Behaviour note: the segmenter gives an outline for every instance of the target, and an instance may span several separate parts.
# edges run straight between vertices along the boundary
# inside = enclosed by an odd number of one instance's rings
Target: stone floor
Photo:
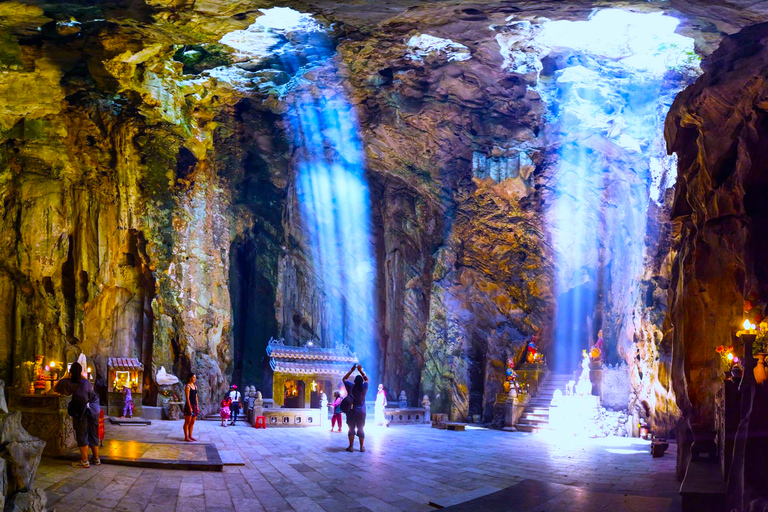
[[[48,492],[49,508],[58,512],[221,511],[404,511],[435,510],[429,503],[449,505],[494,492],[529,479],[573,486],[597,492],[658,498],[656,507],[642,507],[643,512],[668,511],[679,509],[678,485],[674,478],[675,452],[674,443],[662,459],[651,458],[646,440],[615,438],[599,440],[564,439],[544,434],[510,433],[477,428],[455,433],[422,426],[398,426],[368,430],[367,452],[345,453],[346,436],[315,427],[300,429],[254,429],[244,424],[223,428],[218,422],[200,421],[196,431],[198,440],[241,455],[245,466],[225,466],[222,473],[135,468],[106,465],[84,469],[73,469],[68,462],[45,458],[40,465],[36,484]],[[153,442],[176,442],[182,439],[182,422],[161,421],[148,426],[107,426],[107,438]],[[578,510],[591,510],[587,502]],[[604,500],[592,509],[602,510]]]

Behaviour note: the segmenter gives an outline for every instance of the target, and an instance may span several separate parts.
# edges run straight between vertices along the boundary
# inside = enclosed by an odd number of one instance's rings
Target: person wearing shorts
[[[99,456],[99,445],[98,424],[100,412],[100,404],[98,395],[96,394],[90,381],[82,376],[82,366],[76,362],[70,365],[69,376],[60,380],[54,387],[52,391],[63,395],[72,396],[72,400],[77,400],[84,405],[83,413],[71,417],[77,443],[80,453],[80,461],[73,463],[73,467],[84,468],[90,468],[88,457],[88,449],[89,445],[93,454],[93,464],[97,466],[101,464]]]
[[[347,418],[349,445],[346,451],[352,452],[355,435],[359,438],[360,451],[365,453],[364,440],[365,436],[364,429],[366,417],[365,398],[369,384],[369,378],[365,373],[361,365],[357,364],[344,376],[343,383],[348,394],[352,393],[353,399],[353,406],[347,414]],[[361,374],[355,377],[354,383],[348,380],[356,368]]]

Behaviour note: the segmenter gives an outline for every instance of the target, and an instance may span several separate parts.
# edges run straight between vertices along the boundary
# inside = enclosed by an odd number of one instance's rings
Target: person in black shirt
[[[355,435],[359,437],[360,451],[365,453],[364,442],[365,435],[364,430],[366,415],[365,398],[369,385],[369,378],[365,373],[361,364],[354,365],[343,379],[343,383],[348,394],[352,393],[353,399],[353,406],[347,414],[347,424],[349,428],[348,436],[349,440],[349,447],[345,450],[352,453]],[[351,375],[357,369],[361,375],[355,377],[354,383],[348,380]]]
[[[196,439],[192,437],[194,425],[199,413],[199,408],[198,391],[196,387],[196,374],[191,374],[185,387],[185,404],[184,411],[185,419],[183,428],[185,436],[185,441],[190,442],[196,441]]]
[[[98,427],[100,408],[99,398],[89,380],[82,376],[82,366],[75,361],[70,367],[68,376],[60,380],[54,387],[51,392],[73,397],[73,401],[79,400],[83,407],[77,416],[72,416],[72,422],[80,455],[80,461],[73,463],[73,467],[84,468],[89,468],[90,464],[87,454],[88,446],[90,446],[94,456],[94,465],[101,465],[99,454],[99,442]]]

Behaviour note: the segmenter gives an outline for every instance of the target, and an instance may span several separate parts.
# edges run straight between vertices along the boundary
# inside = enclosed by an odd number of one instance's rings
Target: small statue
[[[534,364],[536,361],[536,357],[538,350],[537,344],[536,343],[537,339],[536,335],[533,335],[531,341],[527,346],[526,361],[529,364]]]
[[[179,379],[175,375],[167,373],[164,367],[162,365],[156,375],[156,381],[158,385],[171,385],[179,383]]]
[[[597,362],[602,361],[603,345],[603,331],[599,329],[597,340],[595,344],[591,348],[589,354],[592,361]]]
[[[575,387],[576,395],[583,396],[591,395],[592,387],[589,375],[589,367],[590,359],[586,350],[583,350],[582,359],[582,372]]]
[[[517,388],[517,374],[514,368],[514,361],[511,357],[507,360],[506,377],[506,381],[504,387],[505,392],[509,393],[511,388]]]
[[[402,408],[407,408],[407,396],[404,390],[402,390],[399,396],[399,407]]]

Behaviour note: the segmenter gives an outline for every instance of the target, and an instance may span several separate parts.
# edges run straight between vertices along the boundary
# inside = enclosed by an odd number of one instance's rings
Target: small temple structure
[[[286,346],[282,340],[270,340],[266,349],[272,374],[274,407],[293,408],[320,408],[322,393],[329,397],[340,384],[341,379],[358,360],[357,355],[345,347],[333,348],[315,347],[311,341],[302,346]]]
[[[142,401],[141,384],[143,381],[143,376],[144,366],[137,358],[117,358],[109,357],[108,362],[108,414],[111,416],[120,416],[123,409],[125,397],[124,388],[131,388],[134,414],[140,417],[142,409]]]

